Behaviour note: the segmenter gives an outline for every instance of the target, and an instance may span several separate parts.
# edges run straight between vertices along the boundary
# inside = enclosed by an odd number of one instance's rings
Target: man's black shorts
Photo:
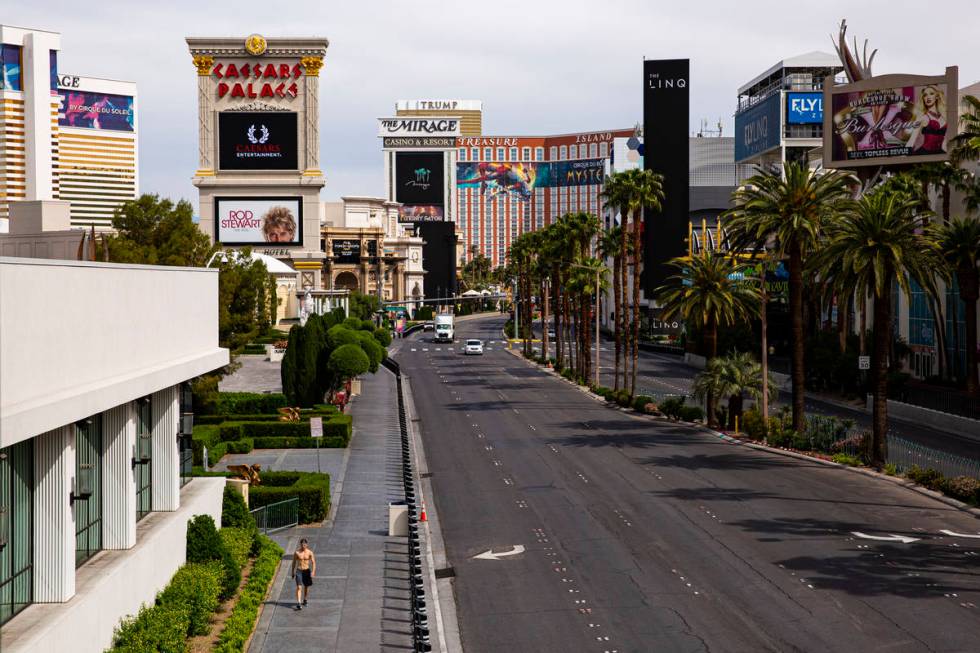
[[[309,588],[313,583],[312,581],[311,570],[307,569],[308,570],[297,570],[295,574],[295,578],[297,586],[302,585]]]

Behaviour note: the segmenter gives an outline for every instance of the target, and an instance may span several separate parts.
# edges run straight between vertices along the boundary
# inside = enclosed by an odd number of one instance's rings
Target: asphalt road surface
[[[396,357],[412,385],[449,561],[453,568],[462,639],[466,652],[787,651],[978,651],[980,643],[980,519],[893,484],[848,471],[729,444],[698,430],[616,411],[511,355],[500,342],[500,321],[495,318],[458,323],[455,345],[429,343],[427,333],[402,341]],[[471,336],[490,341],[485,356],[463,356],[461,341]]]
[[[694,378],[700,370],[685,363],[680,356],[650,352],[640,350],[638,363],[637,388],[639,394],[661,395],[666,394],[690,394]],[[924,425],[890,418],[889,427],[890,434],[943,452],[975,460],[980,458],[980,445],[976,440]],[[806,411],[810,414],[830,415],[852,420],[858,428],[871,429],[871,414],[861,408],[844,406],[837,402],[826,401],[809,394],[806,401]],[[614,387],[615,345],[611,340],[603,340],[600,347],[600,380],[603,385]],[[791,405],[791,393],[781,392],[772,410],[782,405]],[[536,337],[540,337],[540,328],[536,323],[535,330]],[[539,351],[542,343],[533,343]],[[553,344],[549,349],[553,356],[555,350]]]

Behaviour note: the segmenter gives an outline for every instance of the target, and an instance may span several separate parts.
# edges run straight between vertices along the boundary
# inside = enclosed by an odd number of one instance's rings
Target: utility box
[[[394,502],[389,504],[389,536],[407,537],[409,533],[408,522],[408,506],[403,502]]]

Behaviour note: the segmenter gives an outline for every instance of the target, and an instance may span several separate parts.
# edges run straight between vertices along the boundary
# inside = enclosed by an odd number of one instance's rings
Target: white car
[[[433,331],[434,329],[434,323],[431,321],[427,321],[423,323],[423,331]]]
[[[467,355],[481,355],[484,353],[484,349],[482,341],[478,339],[468,339],[465,344],[464,353]]]

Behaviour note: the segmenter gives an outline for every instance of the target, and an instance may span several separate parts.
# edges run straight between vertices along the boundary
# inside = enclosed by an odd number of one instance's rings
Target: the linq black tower
[[[688,59],[667,60],[645,60],[643,65],[644,87],[643,103],[644,119],[644,167],[662,175],[665,198],[661,212],[646,210],[644,216],[644,266],[641,283],[646,299],[652,299],[656,288],[662,285],[672,272],[665,262],[687,253],[686,242],[689,219],[689,72],[690,64]]]

